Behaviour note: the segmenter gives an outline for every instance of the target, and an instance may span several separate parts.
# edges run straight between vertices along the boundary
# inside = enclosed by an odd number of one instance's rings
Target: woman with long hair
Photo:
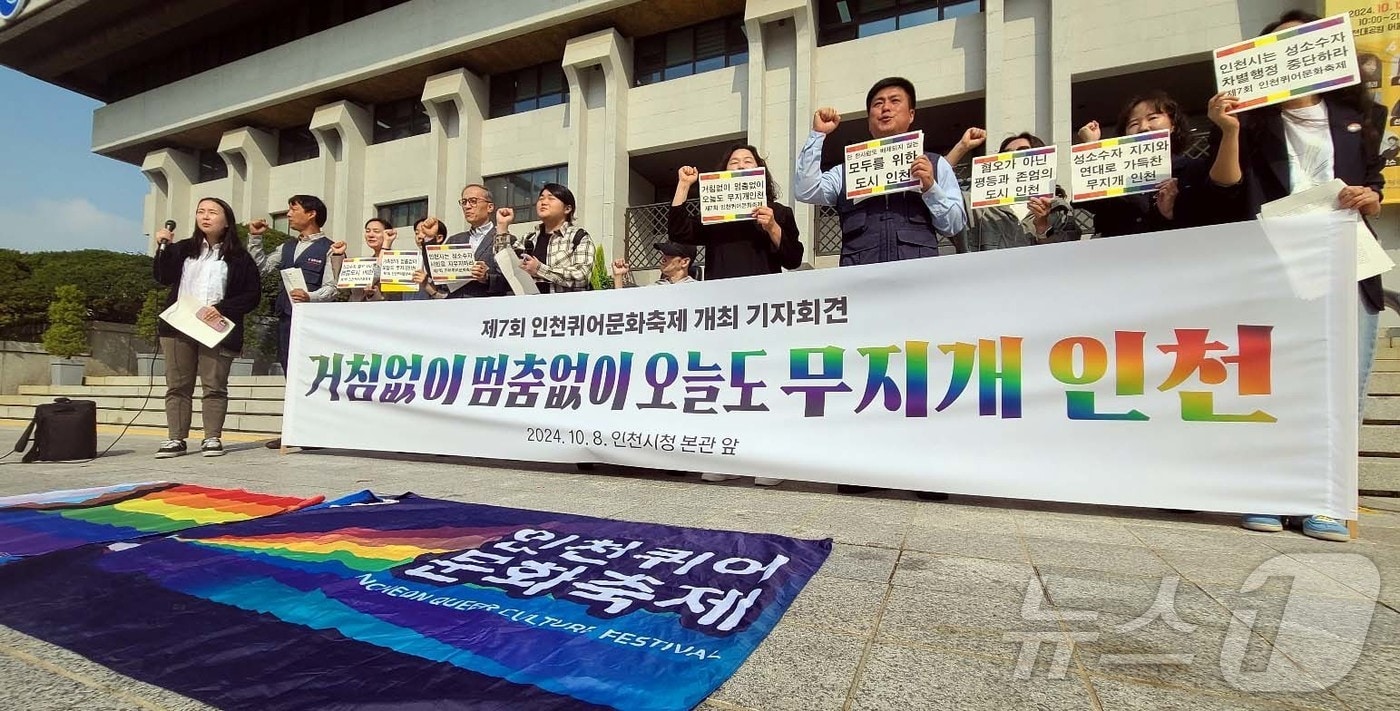
[[[700,219],[689,214],[685,204],[691,189],[698,181],[699,173],[694,166],[683,166],[678,171],[678,182],[668,215],[668,238],[674,242],[706,247],[706,280],[779,273],[784,269],[795,269],[802,264],[803,247],[792,210],[777,200],[778,188],[771,174],[766,176],[767,197],[765,206],[756,209],[752,215],[754,220],[702,225]],[[753,145],[737,144],[727,150],[716,170],[733,171],[767,168],[767,164]]]
[[[161,320],[158,325],[159,342],[165,357],[167,389],[165,400],[168,439],[157,449],[157,459],[185,455],[192,416],[192,401],[196,375],[203,386],[202,413],[204,436],[200,449],[204,456],[221,456],[224,452],[221,440],[228,400],[228,378],[233,360],[242,349],[244,317],[255,309],[261,299],[261,280],[257,265],[239,238],[233,208],[222,200],[213,197],[200,199],[195,212],[195,227],[191,238],[173,244],[174,235],[164,228],[156,233],[159,246],[153,265],[153,275],[158,283],[171,287],[166,302],[167,308],[178,301],[197,307],[197,317],[217,329],[230,331],[226,337],[211,349]]]
[[[1249,217],[1258,215],[1263,204],[1340,179],[1345,185],[1336,196],[1338,209],[1357,211],[1364,219],[1379,215],[1384,184],[1380,146],[1381,126],[1369,92],[1362,83],[1254,109],[1237,116],[1228,114],[1236,102],[1231,95],[1220,96],[1211,108],[1211,116],[1227,133],[1239,134],[1238,160],[1232,165],[1232,178],[1243,185],[1243,207]],[[1358,324],[1359,399],[1364,404],[1377,334],[1379,313],[1384,306],[1380,276],[1359,281]],[[1301,520],[1302,532],[1314,539],[1348,541],[1351,534],[1343,523],[1327,516],[1315,515]],[[1304,11],[1290,11],[1263,29],[1263,36],[1321,19]],[[1282,516],[1251,514],[1243,517],[1242,526],[1251,530],[1270,532],[1283,530]]]

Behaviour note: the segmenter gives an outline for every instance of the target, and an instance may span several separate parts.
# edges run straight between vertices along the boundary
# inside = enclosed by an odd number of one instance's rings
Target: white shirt
[[[1326,103],[1320,101],[1315,105],[1298,109],[1283,109],[1282,114],[1292,193],[1297,193],[1326,183],[1334,178],[1334,152]]]
[[[211,247],[206,240],[200,239],[201,249],[198,257],[187,258],[182,267],[178,296],[182,300],[195,301],[202,305],[213,305],[222,301],[224,297],[228,272],[227,263],[221,259],[221,244]]]

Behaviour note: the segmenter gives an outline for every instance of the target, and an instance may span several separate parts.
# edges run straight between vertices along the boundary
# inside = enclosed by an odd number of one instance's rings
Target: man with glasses
[[[697,248],[693,245],[670,242],[658,242],[654,246],[661,254],[660,263],[661,277],[653,285],[665,285],[691,283],[697,282],[690,274],[691,266],[697,255]],[[637,286],[628,263],[622,259],[618,259],[613,262],[614,288],[631,288]]]
[[[475,262],[471,278],[461,285],[450,289],[445,298],[460,298],[500,296],[510,293],[509,284],[501,273],[495,258],[496,253],[507,246],[502,236],[498,235],[493,217],[496,210],[492,194],[482,184],[470,184],[464,188],[458,201],[467,224],[466,231],[449,236],[445,243],[451,245],[468,245],[473,249]]]

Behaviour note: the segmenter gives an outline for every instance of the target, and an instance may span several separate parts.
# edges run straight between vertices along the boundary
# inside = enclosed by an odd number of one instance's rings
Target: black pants
[[[277,361],[282,367],[284,375],[288,374],[289,347],[290,343],[291,325],[292,316],[288,314],[278,316],[278,331],[279,337],[277,355]]]

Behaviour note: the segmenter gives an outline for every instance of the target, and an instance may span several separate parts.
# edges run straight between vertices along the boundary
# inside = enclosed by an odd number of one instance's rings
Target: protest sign
[[[1154,191],[1161,182],[1170,178],[1172,169],[1170,131],[1162,130],[1074,145],[1071,149],[1071,184],[1072,200],[1078,202],[1119,196],[1129,194]]]
[[[923,152],[923,131],[916,131],[863,142],[847,146],[844,152],[844,174],[846,197],[853,200],[868,196],[920,189],[919,181],[911,176],[912,165]]]
[[[974,209],[1025,202],[1034,197],[1053,197],[1057,158],[1057,152],[1054,145],[974,158],[971,181],[971,204]]]
[[[767,205],[767,178],[765,168],[757,168],[748,170],[702,173],[698,177],[701,220],[703,224],[748,220],[753,220],[752,211]]]

